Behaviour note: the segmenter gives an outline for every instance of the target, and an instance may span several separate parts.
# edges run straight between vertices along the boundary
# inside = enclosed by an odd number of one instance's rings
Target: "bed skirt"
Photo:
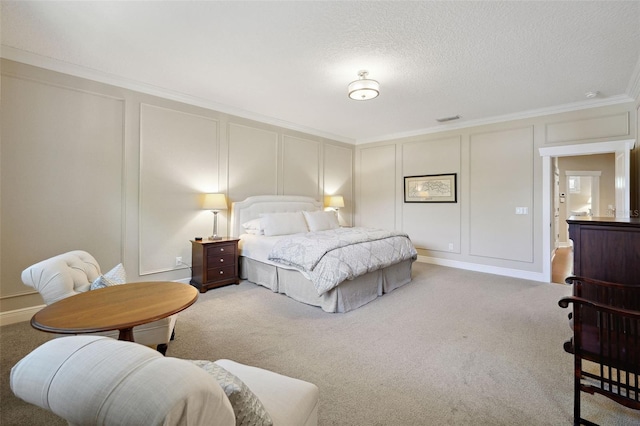
[[[318,295],[312,282],[304,277],[300,272],[294,270],[282,268],[244,257],[240,255],[240,278],[268,288],[274,292],[284,294],[300,302],[321,307],[324,311],[334,313],[343,313],[356,309],[389,292],[411,281],[411,268],[413,260],[407,260],[380,270],[374,271],[351,280],[346,280],[333,289],[321,295]]]

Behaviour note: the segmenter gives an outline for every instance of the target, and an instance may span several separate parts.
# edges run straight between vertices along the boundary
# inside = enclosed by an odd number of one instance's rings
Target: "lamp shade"
[[[344,206],[344,201],[343,196],[339,195],[333,195],[335,196],[330,196],[329,199],[328,207],[339,208],[343,208]]]
[[[227,203],[225,195],[220,193],[209,193],[204,195],[204,201],[203,199],[202,209],[215,211],[218,210],[227,210]]]
[[[358,74],[360,78],[350,83],[348,87],[348,94],[351,99],[356,100],[369,100],[375,98],[379,95],[379,83],[375,80],[367,79],[368,71],[360,71]]]

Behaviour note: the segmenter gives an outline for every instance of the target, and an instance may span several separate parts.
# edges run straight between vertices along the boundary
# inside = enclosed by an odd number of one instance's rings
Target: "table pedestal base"
[[[134,342],[133,328],[127,328],[123,329],[119,329],[119,335],[118,340],[129,341]]]

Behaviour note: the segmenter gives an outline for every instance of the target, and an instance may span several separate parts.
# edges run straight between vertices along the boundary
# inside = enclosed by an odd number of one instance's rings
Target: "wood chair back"
[[[628,285],[603,281],[580,277],[568,277],[566,282],[573,285],[573,295],[560,300],[559,305],[564,308],[573,305],[573,310],[570,316],[574,333],[572,338],[564,344],[565,350],[574,355],[575,370],[574,385],[574,425],[582,424],[593,425],[594,423],[582,418],[580,412],[580,392],[601,394],[627,407],[640,410],[640,285]]]

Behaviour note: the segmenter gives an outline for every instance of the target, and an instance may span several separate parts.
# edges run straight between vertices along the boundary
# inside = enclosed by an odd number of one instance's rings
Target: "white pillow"
[[[286,235],[298,233],[304,233],[308,232],[308,228],[302,212],[288,212],[286,213],[275,213],[262,215],[262,225],[264,229],[264,235],[269,236]]]
[[[334,211],[315,211],[311,212],[307,211],[303,211],[303,213],[310,231],[312,232],[319,231],[335,229],[339,228],[339,225],[337,217]]]
[[[246,230],[255,230],[259,231],[263,229],[262,224],[262,222],[260,218],[256,219],[254,219],[249,221],[242,224],[242,227]]]
[[[99,276],[90,286],[90,290],[93,290],[110,286],[123,284],[127,283],[126,272],[121,262],[108,272],[104,274]]]

